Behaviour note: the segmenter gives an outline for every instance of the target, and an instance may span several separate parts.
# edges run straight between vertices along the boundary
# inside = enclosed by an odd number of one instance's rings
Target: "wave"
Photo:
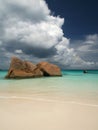
[[[60,103],[73,104],[84,106],[94,107],[98,107],[98,104],[91,104],[79,102],[73,101],[66,101],[58,100],[54,99],[56,100],[50,99],[39,98],[29,97],[24,97],[20,96],[22,97],[16,96],[0,96],[0,99],[4,99],[2,100],[9,99],[18,99],[22,100],[20,99],[26,100],[39,101],[45,102],[56,103]]]

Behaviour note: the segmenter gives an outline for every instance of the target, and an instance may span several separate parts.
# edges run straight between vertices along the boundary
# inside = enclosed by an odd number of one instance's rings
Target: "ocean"
[[[40,78],[22,79],[6,79],[4,78],[7,73],[7,71],[0,71],[0,97],[1,99],[12,98],[20,98],[29,99],[36,98],[39,100],[59,101],[58,100],[65,102],[79,103],[86,104],[94,105],[98,105],[98,71],[95,71],[89,70],[88,73],[84,74],[82,70],[65,70],[67,71],[62,71],[63,76],[61,77],[48,77]]]

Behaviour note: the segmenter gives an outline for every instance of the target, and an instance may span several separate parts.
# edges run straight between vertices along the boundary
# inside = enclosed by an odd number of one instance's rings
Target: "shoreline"
[[[93,107],[97,107],[98,109],[98,104],[96,100],[96,104],[94,103],[87,103],[82,101],[84,100],[80,101],[68,100],[63,100],[59,98],[58,100],[57,98],[51,99],[53,98],[45,99],[47,98],[40,96],[42,97],[36,96],[0,96],[0,101],[4,101],[8,100],[6,101],[11,100],[9,101],[13,100],[24,101],[24,100],[28,101],[32,103],[32,101],[40,102],[38,101],[43,102],[52,103],[67,104],[73,104],[83,106]]]

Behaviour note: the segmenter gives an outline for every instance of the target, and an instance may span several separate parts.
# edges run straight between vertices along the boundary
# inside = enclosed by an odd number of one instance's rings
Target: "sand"
[[[40,99],[35,97],[35,100],[33,97],[32,99],[18,98],[12,97],[14,98],[1,98],[0,101],[0,130],[98,130],[98,106],[96,105],[87,104],[71,102],[57,101],[59,100],[53,101],[55,100]]]

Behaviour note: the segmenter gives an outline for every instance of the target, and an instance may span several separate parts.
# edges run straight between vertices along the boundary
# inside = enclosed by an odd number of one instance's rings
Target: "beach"
[[[97,130],[98,128],[98,106],[82,104],[73,103],[69,102],[55,101],[48,100],[48,101],[43,99],[43,100],[31,99],[33,100],[27,99],[28,100],[24,99],[11,98],[4,100],[0,100],[0,129],[3,130],[33,130],[31,129],[38,130],[66,130],[64,129],[71,130]]]
[[[39,0],[0,0],[0,130],[98,130],[98,12],[98,0],[84,0]]]
[[[0,79],[0,130],[98,130],[98,87],[97,74],[90,74],[84,75],[80,72],[63,72],[63,77],[40,78],[34,79],[12,80],[6,80],[3,78],[6,73],[7,72],[2,72]]]

